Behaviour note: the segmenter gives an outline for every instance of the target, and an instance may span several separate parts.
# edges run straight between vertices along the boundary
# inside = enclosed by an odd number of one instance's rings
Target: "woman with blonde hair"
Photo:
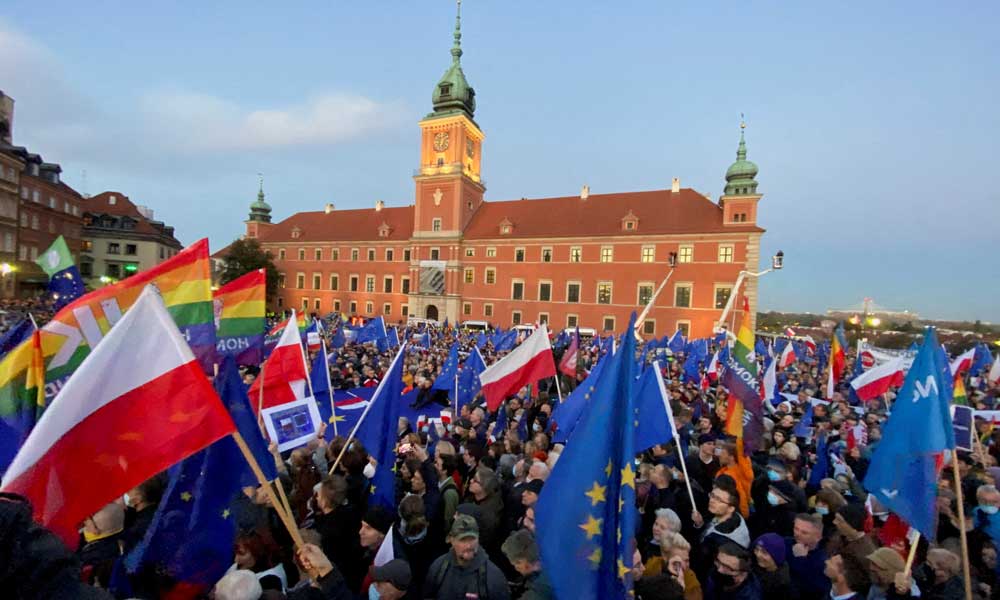
[[[690,553],[691,547],[688,541],[677,532],[667,529],[661,532],[659,540],[660,555],[650,558],[646,563],[643,573],[643,579],[666,573],[670,574],[676,580],[684,586],[684,600],[702,600],[703,596],[702,588],[697,577],[690,567]]]

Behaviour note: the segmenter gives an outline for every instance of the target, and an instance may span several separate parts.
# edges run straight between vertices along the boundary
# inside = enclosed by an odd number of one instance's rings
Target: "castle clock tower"
[[[446,317],[453,323],[459,320],[461,259],[459,251],[462,233],[483,200],[485,189],[481,176],[482,143],[485,136],[474,119],[475,91],[468,82],[461,67],[461,0],[458,0],[451,65],[436,85],[432,94],[433,111],[418,123],[421,130],[420,166],[414,177],[416,191],[411,262],[411,276],[410,315],[444,321]]]

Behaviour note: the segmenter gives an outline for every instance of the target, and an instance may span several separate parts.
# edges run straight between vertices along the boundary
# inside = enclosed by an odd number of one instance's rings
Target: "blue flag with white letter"
[[[934,329],[927,327],[922,344],[893,406],[891,414],[883,429],[882,440],[875,448],[863,486],[890,510],[895,513],[929,539],[935,539],[937,522],[936,504],[939,454],[947,449],[954,449],[955,442],[949,406],[951,392],[949,364],[940,349]]]
[[[606,358],[607,364],[596,383],[593,395],[577,426],[578,437],[587,443],[568,444],[549,476],[536,507],[536,525],[543,568],[550,580],[557,598],[587,600],[623,600],[632,596],[633,546],[637,520],[634,457],[634,422],[637,416],[633,400],[633,387],[635,382],[634,335],[626,335],[620,352]],[[636,319],[633,312],[627,331],[632,331]]]

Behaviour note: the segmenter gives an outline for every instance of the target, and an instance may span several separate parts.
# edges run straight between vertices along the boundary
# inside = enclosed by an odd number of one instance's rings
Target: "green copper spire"
[[[257,196],[257,200],[250,205],[250,213],[248,219],[250,221],[271,223],[271,206],[265,200],[265,195],[263,191],[263,176],[259,174],[259,191]]]
[[[459,113],[463,113],[472,119],[475,109],[475,91],[466,79],[461,67],[460,59],[463,53],[461,46],[461,0],[457,0],[457,12],[451,52],[452,58],[452,64],[439,81],[432,95],[433,112],[427,117],[447,116]]]
[[[757,182],[755,178],[758,172],[758,166],[747,159],[747,153],[744,132],[746,126],[744,121],[740,123],[740,140],[737,152],[737,160],[730,166],[725,175],[726,183],[724,195],[753,195],[757,193]]]

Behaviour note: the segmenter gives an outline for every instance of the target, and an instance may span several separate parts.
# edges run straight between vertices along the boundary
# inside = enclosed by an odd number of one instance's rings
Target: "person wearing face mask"
[[[157,507],[166,489],[166,479],[165,474],[161,473],[140,484],[128,492],[124,497],[125,509],[125,522],[122,537],[123,554],[128,554],[143,540],[156,512]]]
[[[399,600],[405,597],[411,585],[411,571],[407,562],[400,559],[394,559],[381,566],[373,568],[373,577],[374,583],[369,589],[368,600]]]
[[[707,580],[704,600],[759,600],[763,598],[760,582],[751,570],[751,559],[748,551],[734,543],[726,543],[719,548],[715,559],[713,568]]]
[[[962,568],[959,556],[948,550],[941,548],[936,548],[928,551],[926,562],[913,570],[911,575],[901,571],[894,576],[893,590],[896,595],[889,598],[911,598],[912,588],[914,583],[919,587],[920,597],[926,600],[961,600],[964,596],[964,585],[960,575]]]
[[[750,529],[753,534],[775,533],[782,537],[791,536],[793,529],[793,524],[797,511],[795,487],[789,480],[780,480],[770,483],[767,489],[766,496],[766,503],[758,507],[750,519]]]
[[[976,492],[977,505],[972,512],[972,519],[975,529],[983,532],[989,536],[995,544],[1000,544],[1000,491],[993,485],[981,485]]]

